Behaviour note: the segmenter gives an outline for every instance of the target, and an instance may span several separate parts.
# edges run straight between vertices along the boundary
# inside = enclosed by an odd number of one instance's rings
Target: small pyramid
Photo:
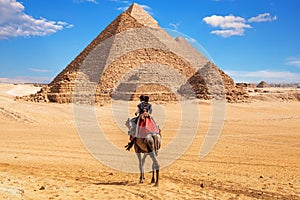
[[[237,90],[233,80],[188,43],[184,38],[179,38],[175,39],[162,29],[154,19],[140,6],[134,2],[126,11],[122,13],[114,20],[46,87],[42,88],[37,94],[23,98],[33,101],[46,101],[64,103],[80,102],[97,103],[112,99],[125,99],[130,100],[137,99],[140,94],[146,94],[152,96],[151,101],[169,101],[177,100],[177,94],[189,98],[192,93],[195,98],[206,99],[212,98],[214,94],[222,96],[226,95],[226,100],[231,101],[244,100],[248,94]],[[192,92],[186,94],[191,84]]]
[[[270,86],[264,81],[262,81],[255,87],[260,88],[266,88]]]

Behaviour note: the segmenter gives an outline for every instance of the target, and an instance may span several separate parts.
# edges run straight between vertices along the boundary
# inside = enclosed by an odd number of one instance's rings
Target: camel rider
[[[138,115],[144,114],[142,113],[146,112],[150,114],[152,114],[152,106],[149,102],[149,96],[143,96],[143,101],[137,105],[138,108],[136,112],[135,113],[136,117]]]
[[[152,106],[149,102],[149,96],[146,96],[142,95],[138,98],[140,98],[140,102],[137,106],[137,112],[136,110],[135,114],[137,117],[130,119],[132,120],[132,124],[134,124],[134,126],[133,126],[131,131],[135,131],[136,125],[138,122],[138,118],[143,114],[146,112],[147,112],[146,116],[150,116],[147,114],[152,114]]]
[[[137,117],[131,119],[133,125],[130,131],[129,131],[131,136],[130,139],[131,141],[125,146],[126,150],[130,150],[134,143],[136,138],[134,134],[135,134],[136,130],[136,126],[138,122],[138,118],[140,117],[144,118],[145,117],[149,117],[149,115],[147,115],[152,113],[152,106],[149,102],[149,96],[146,96],[142,95],[138,98],[140,98],[140,102],[137,106],[137,110],[135,113],[135,114]]]
[[[136,131],[136,125],[138,121],[138,117],[140,116],[136,116],[140,113],[139,106],[140,105],[145,101],[145,97],[142,93],[142,95],[140,95],[139,100],[140,98],[140,102],[137,106],[138,108],[136,112],[135,113],[136,117],[135,117],[131,119],[130,118],[131,124],[131,126],[129,132],[128,130],[128,135],[130,135],[130,140],[132,141],[134,137],[133,137]]]

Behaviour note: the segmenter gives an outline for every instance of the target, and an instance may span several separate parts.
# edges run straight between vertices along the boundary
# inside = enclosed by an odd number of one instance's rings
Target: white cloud
[[[290,57],[286,59],[286,65],[288,65],[295,66],[300,68],[300,55],[298,56]]]
[[[93,3],[97,4],[99,3],[95,0],[81,0],[84,1]]]
[[[269,22],[277,20],[277,16],[272,17],[270,13],[262,13],[264,14],[260,14],[255,17],[254,17],[251,18],[247,21],[251,23],[256,22]]]
[[[237,71],[225,70],[225,74],[226,73],[232,77],[235,81],[236,82],[258,82],[263,80],[264,81],[275,83],[290,82],[300,82],[300,73],[295,73],[287,71],[272,71],[268,70],[252,71]]]
[[[203,20],[205,23],[214,27],[221,28],[218,30],[211,31],[211,34],[214,34],[219,35],[223,37],[229,37],[235,35],[244,35],[245,29],[248,28],[253,28],[248,24],[247,24],[245,19],[241,17],[237,16],[230,15],[226,16],[220,16],[214,15],[207,17],[203,18]]]
[[[286,64],[291,65],[295,66],[300,67],[300,60],[295,60],[291,61],[286,62],[288,63]]]
[[[73,0],[74,3],[80,3],[87,2],[96,4],[100,3],[96,0]]]
[[[0,83],[43,83],[47,84],[50,83],[53,78],[47,77],[40,77],[24,76],[19,76],[11,78],[4,77],[0,77]]]
[[[60,25],[61,25],[66,28],[72,28],[75,26],[73,24],[69,24],[66,22],[58,21],[57,24]]]
[[[218,30],[214,30],[210,32],[212,34],[219,35],[226,38],[226,37],[235,36],[240,36],[244,35],[246,29],[252,28],[252,26],[248,23],[261,22],[269,22],[277,20],[277,16],[272,17],[270,13],[264,13],[251,18],[248,20],[239,16],[230,15],[226,16],[220,16],[214,15],[203,18],[203,21],[207,24],[213,26],[211,27],[219,28]]]
[[[251,26],[245,23],[247,21],[243,18],[238,16],[237,17],[232,15],[227,16],[223,16],[212,15],[212,16],[203,18],[203,21],[210,25],[214,27],[219,27],[223,29],[232,28],[236,29],[241,28],[251,28]]]
[[[116,3],[131,5],[133,3],[127,0],[108,0]]]
[[[12,37],[16,37],[43,36],[51,34],[63,29],[64,28],[70,28],[73,26],[65,22],[60,21],[56,22],[54,21],[50,21],[44,18],[36,19],[24,13],[25,8],[21,3],[14,0],[0,0],[0,39],[6,39]]]
[[[50,72],[50,70],[44,69],[30,68],[27,69],[34,72],[42,73],[46,73]]]
[[[219,35],[226,38],[227,37],[228,37],[236,35],[240,36],[244,35],[245,30],[243,29],[229,29],[225,30],[219,30],[211,31],[211,34],[214,34]]]
[[[121,11],[125,11],[130,7],[128,6],[124,6],[122,7],[118,7],[117,10]]]
[[[176,31],[177,30],[180,24],[181,23],[169,23],[169,26],[173,27]]]
[[[130,2],[126,0],[108,0],[110,1],[118,3],[130,4]]]

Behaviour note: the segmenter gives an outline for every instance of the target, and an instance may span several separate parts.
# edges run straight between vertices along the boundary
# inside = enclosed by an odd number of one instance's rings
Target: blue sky
[[[300,82],[300,4],[300,0],[187,0],[183,1],[165,0],[140,0],[134,1],[118,0],[23,0],[0,0],[0,82],[39,82],[48,83],[76,57],[101,31],[133,2],[138,3],[156,19],[161,27],[175,30],[185,34],[196,40],[207,51],[214,62],[237,82],[258,82],[262,80],[270,82]]]

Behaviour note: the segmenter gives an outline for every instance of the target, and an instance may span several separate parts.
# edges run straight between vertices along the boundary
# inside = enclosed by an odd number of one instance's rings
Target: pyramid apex
[[[140,7],[139,4],[135,3],[133,3],[129,6],[128,10],[130,7],[132,10],[132,7],[136,7],[136,6]]]
[[[135,3],[134,3],[130,5],[126,11],[127,12],[131,14],[132,13],[136,10],[144,10],[142,11],[146,12],[139,4]]]
[[[134,18],[140,23],[145,26],[153,28],[159,28],[158,23],[148,12],[143,9],[143,6],[140,5],[136,3],[134,3],[124,12],[126,12],[132,16]]]

